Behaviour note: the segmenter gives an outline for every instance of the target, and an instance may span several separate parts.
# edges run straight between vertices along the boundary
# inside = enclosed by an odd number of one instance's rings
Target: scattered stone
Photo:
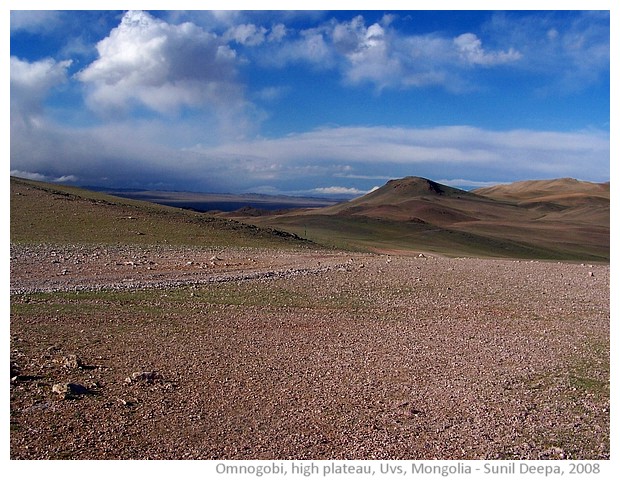
[[[133,398],[128,399],[124,399],[119,397],[117,399],[120,404],[124,406],[131,407],[137,404],[138,403],[137,399]]]
[[[566,458],[566,454],[564,450],[562,448],[558,447],[552,447],[542,452],[541,457],[541,459],[564,459]]]
[[[79,384],[71,383],[60,383],[52,385],[52,392],[58,394],[61,398],[66,399],[89,393],[89,390],[84,386]]]
[[[271,451],[292,458],[296,456],[397,455],[412,458],[504,458],[539,459],[546,450],[561,446],[567,450],[549,450],[545,455],[598,459],[609,457],[609,397],[581,389],[564,394],[569,382],[561,372],[564,350],[573,352],[575,332],[582,338],[608,341],[609,309],[609,267],[578,268],[571,263],[513,264],[503,260],[433,259],[431,266],[410,257],[395,256],[383,275],[376,275],[387,259],[358,255],[348,266],[345,254],[325,254],[325,274],[301,276],[290,283],[283,281],[298,272],[317,272],[314,252],[298,260],[258,252],[261,269],[257,273],[233,271],[213,274],[212,279],[248,296],[270,291],[271,286],[312,297],[293,309],[276,308],[265,311],[275,334],[256,337],[260,307],[184,303],[187,325],[166,322],[139,331],[146,350],[140,357],[171,356],[165,365],[137,362],[133,365],[166,369],[163,381],[138,369],[133,380],[131,363],[119,372],[117,366],[131,361],[123,342],[135,340],[135,330],[116,328],[131,320],[113,310],[100,312],[90,325],[97,329],[105,319],[107,328],[91,336],[103,343],[85,359],[87,370],[94,364],[107,364],[102,372],[64,369],[61,360],[70,352],[88,353],[75,347],[88,338],[77,328],[41,336],[35,319],[20,314],[11,319],[11,330],[26,342],[10,341],[29,355],[18,360],[24,372],[40,378],[11,385],[11,454],[15,459],[147,457],[188,458],[224,457],[247,458]],[[167,282],[177,282],[175,267],[193,258],[202,265],[214,252],[201,249],[194,258],[184,251],[161,260],[162,276],[152,277],[167,288],[154,291],[154,300],[169,293]],[[339,414],[305,435],[267,435],[273,412],[282,407],[278,432],[298,432],[300,413],[318,418]],[[194,423],[210,422],[220,434],[209,437],[185,435],[180,429]],[[54,382],[80,382],[90,392],[72,401],[63,399],[71,387],[51,389]],[[101,285],[124,277],[122,272],[112,274],[115,260],[137,252],[124,250],[110,258],[108,270],[101,270]],[[154,452],[153,442],[135,432],[154,424],[163,417],[166,421]],[[351,312],[324,307],[321,300],[337,292],[337,302],[355,299]],[[61,349],[50,347],[49,357],[58,359],[50,372],[36,356],[57,341]],[[211,277],[187,280],[208,298]],[[241,451],[249,436],[237,424],[259,425],[247,451]],[[555,442],[578,424],[580,432],[567,444]],[[213,332],[208,341],[186,341],[196,332]],[[590,352],[597,376],[606,358]],[[437,301],[437,292],[459,294],[448,302]],[[261,349],[269,354],[268,362],[261,364],[253,354]],[[235,425],[226,418],[228,404],[235,410]],[[318,433],[331,439],[327,446],[317,444]],[[183,387],[170,392],[169,376]],[[237,255],[224,254],[234,262],[247,253],[244,249]],[[23,300],[21,294],[10,296],[18,308]],[[504,380],[512,382],[511,390],[503,392]],[[559,308],[572,309],[575,315],[561,314]],[[61,314],[50,309],[50,323]],[[592,270],[598,279],[582,279]],[[235,328],[233,342],[224,334]],[[206,315],[213,324],[202,330]],[[409,441],[418,432],[423,442]],[[42,261],[53,273],[61,270]],[[23,294],[36,303],[41,297]],[[410,395],[409,403],[394,402]],[[365,262],[364,271],[351,268]],[[532,338],[531,327],[541,332]],[[90,396],[102,392],[98,402]],[[27,268],[14,269],[25,276]],[[383,435],[385,426],[394,436]],[[49,404],[45,412],[34,409]],[[351,425],[362,426],[351,434]],[[163,339],[166,350],[158,352]],[[345,373],[348,381],[337,381]]]
[[[141,372],[134,372],[128,377],[125,380],[126,383],[143,382],[151,384],[158,380],[162,380],[164,376],[155,371],[143,371]]]
[[[10,362],[10,374],[11,380],[13,380],[14,376],[16,380],[20,372],[19,366],[15,362],[11,361]]]
[[[63,367],[68,368],[82,368],[84,365],[80,358],[76,355],[72,354],[64,357],[63,356],[62,363]]]

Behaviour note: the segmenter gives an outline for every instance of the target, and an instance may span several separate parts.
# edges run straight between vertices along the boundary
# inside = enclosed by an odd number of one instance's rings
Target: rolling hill
[[[286,233],[267,228],[262,228],[195,212],[137,200],[132,200],[79,188],[10,177],[10,241],[14,243],[100,243],[188,245],[205,246],[243,246],[289,248],[308,244],[308,242]]]
[[[581,181],[569,178],[551,180],[526,181],[475,190],[475,193],[497,200],[513,202],[520,206],[536,211],[547,220],[553,220],[582,223],[597,226],[609,226],[610,218],[610,183],[596,183]]]
[[[535,202],[547,202],[570,206],[593,201],[609,202],[610,196],[610,183],[596,183],[581,181],[570,178],[561,178],[563,179],[524,181],[504,184],[473,190],[476,194],[499,200],[508,200],[523,204]]]
[[[609,261],[609,184],[597,184],[568,179],[522,182],[469,192],[451,187],[420,177],[407,177],[390,181],[382,187],[357,199],[324,208],[299,210],[282,214],[250,218],[238,217],[242,221],[282,229],[318,242],[348,248],[355,248],[386,252],[391,251],[427,252],[452,256],[476,256]]]

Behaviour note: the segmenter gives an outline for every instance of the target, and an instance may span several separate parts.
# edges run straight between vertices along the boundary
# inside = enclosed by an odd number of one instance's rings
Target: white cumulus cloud
[[[32,62],[25,61],[11,55],[10,63],[11,111],[11,119],[12,125],[23,124],[29,124],[36,121],[42,110],[44,100],[52,89],[64,83],[67,79],[67,70],[72,62],[68,60],[58,62],[50,58]]]
[[[197,107],[207,105],[237,104],[242,102],[242,90],[236,81],[236,53],[221,39],[190,22],[173,25],[140,11],[130,11],[124,15],[119,26],[113,29],[108,36],[97,44],[98,58],[78,74],[77,78],[89,86],[87,101],[92,108],[99,110],[124,110],[128,104],[134,103],[159,112],[170,112],[182,106]]]
[[[364,81],[374,82],[380,88],[399,81],[398,79],[402,76],[402,66],[396,55],[393,54],[392,45],[383,27],[377,23],[365,27],[363,16],[356,16],[351,22],[338,24],[333,29],[332,38],[336,47],[346,58],[348,64],[344,71],[345,78],[351,83],[358,83]]]
[[[266,39],[270,42],[278,42],[282,40],[287,34],[287,29],[285,25],[280,22],[272,27]]]
[[[37,97],[44,96],[50,88],[65,81],[67,77],[67,69],[71,64],[70,60],[58,62],[52,59],[48,59],[32,62],[24,61],[12,56],[10,60],[10,70],[11,88]]]

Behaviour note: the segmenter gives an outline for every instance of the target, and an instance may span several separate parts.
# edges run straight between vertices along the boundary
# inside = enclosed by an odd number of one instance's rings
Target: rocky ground
[[[547,262],[392,256],[307,250],[287,251],[158,247],[11,245],[11,321],[10,454],[12,459],[255,459],[609,459],[609,385],[610,265]]]

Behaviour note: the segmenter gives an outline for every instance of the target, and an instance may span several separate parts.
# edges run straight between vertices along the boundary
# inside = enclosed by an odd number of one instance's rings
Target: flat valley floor
[[[605,459],[610,457],[610,403],[609,399],[610,265],[532,261],[465,259],[357,254],[305,249],[276,251],[247,248],[209,249],[205,248],[20,245],[11,245],[11,318],[10,457],[14,459]]]

